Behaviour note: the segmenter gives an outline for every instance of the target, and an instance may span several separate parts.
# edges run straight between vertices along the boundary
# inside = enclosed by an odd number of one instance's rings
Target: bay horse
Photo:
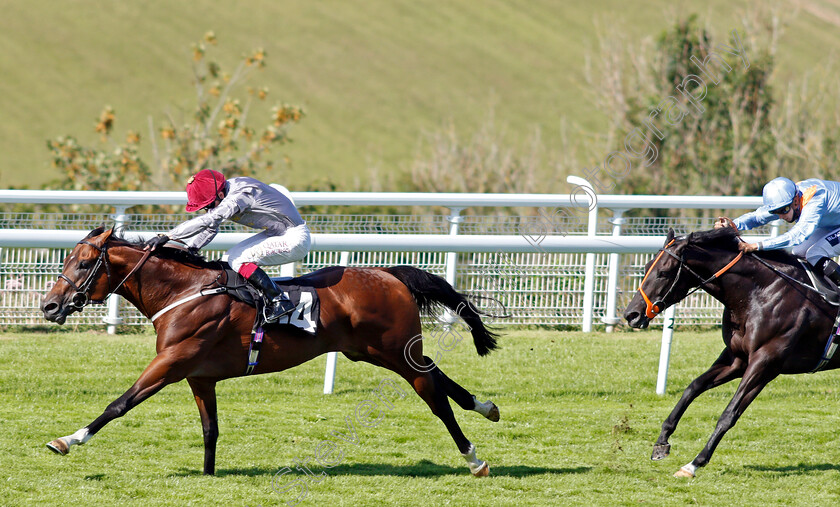
[[[484,356],[496,348],[497,335],[484,326],[477,307],[440,277],[407,265],[385,268],[325,268],[290,282],[313,285],[321,301],[320,321],[315,337],[289,325],[266,325],[260,360],[253,373],[260,374],[287,370],[329,351],[340,351],[352,361],[363,361],[391,370],[406,380],[447,428],[474,476],[488,476],[489,465],[476,457],[475,447],[462,433],[446,396],[466,410],[475,410],[494,422],[499,420],[499,409],[491,402],[479,402],[469,392],[446,376],[422,351],[420,312],[444,305],[462,318],[470,328],[478,354]],[[138,379],[124,394],[111,403],[98,418],[73,434],[54,440],[46,445],[57,454],[66,455],[73,445],[84,444],[105,426],[169,384],[186,379],[198,404],[204,440],[204,474],[215,473],[215,451],[219,434],[215,388],[217,381],[245,375],[256,309],[227,295],[211,295],[195,298],[160,315],[154,322],[157,354]],[[91,302],[101,302],[113,291],[134,305],[145,317],[152,317],[169,305],[216,283],[223,266],[181,249],[159,248],[146,257],[143,244],[127,241],[100,227],[89,233],[65,258],[61,276],[40,304],[46,319],[62,325],[68,316]],[[147,261],[139,270],[134,269],[142,259]]]
[[[675,238],[673,229],[669,231],[665,244],[657,256],[646,265],[643,281],[623,315],[632,328],[645,328],[658,313],[682,300],[693,289],[700,287],[723,304],[722,331],[725,348],[708,370],[691,382],[663,424],[650,459],[664,459],[670,452],[669,439],[689,404],[702,393],[737,378],[742,379],[732,399],[720,417],[708,442],[694,460],[680,468],[676,477],[694,477],[697,469],[706,465],[726,432],[731,428],[765,386],[779,375],[807,373],[817,369],[834,369],[840,367],[840,355],[823,362],[838,310],[810,288],[809,277],[796,257],[784,251],[765,251],[747,255],[739,255],[740,236],[733,228],[726,227]]]

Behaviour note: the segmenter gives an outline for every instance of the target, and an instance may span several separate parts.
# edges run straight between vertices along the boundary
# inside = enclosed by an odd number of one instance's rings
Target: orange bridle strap
[[[666,253],[667,248],[674,243],[675,239],[672,239],[662,250],[655,259],[653,263],[643,279],[638,290],[642,296],[646,304],[646,316],[652,320],[661,310],[658,305],[654,304],[643,290],[643,285],[649,275],[662,256]],[[701,280],[700,285],[694,290],[696,290],[710,282],[726,272],[734,266],[745,254],[742,250],[735,258],[715,273],[709,278],[704,280],[686,265],[687,269]],[[676,255],[667,252],[673,256]],[[679,262],[683,262],[681,258]]]
[[[642,296],[647,306],[646,311],[646,316],[652,320],[661,311],[657,306],[652,303],[650,299],[644,291],[642,287],[655,266],[663,255],[665,254],[665,250],[674,243],[675,239],[672,239],[660,252],[649,269],[645,274],[638,290]]]
[[[742,250],[733,260],[713,275],[708,281],[710,281],[725,273],[727,271],[739,261],[743,257],[744,253]]]

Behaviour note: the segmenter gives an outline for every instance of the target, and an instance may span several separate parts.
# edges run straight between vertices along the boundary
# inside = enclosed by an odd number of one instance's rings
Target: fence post
[[[595,253],[586,253],[585,270],[583,311],[582,332],[592,332],[594,298]],[[594,237],[597,232],[597,216],[598,210],[597,201],[597,197],[591,184],[585,179],[575,176],[567,176],[567,182],[578,186],[586,193],[588,201],[588,216],[587,237]],[[576,193],[574,190],[571,195],[572,199],[576,200]]]
[[[666,309],[663,316],[664,320],[657,380],[656,389],[657,394],[662,395],[666,393],[667,380],[671,347],[675,322],[675,316],[676,304]]]
[[[281,265],[280,270],[280,277],[287,277],[291,278],[295,277],[295,262],[292,262]]]
[[[446,256],[445,279],[451,286],[455,287],[456,276],[457,272],[457,252],[447,252]],[[453,236],[458,235],[459,229],[459,224],[464,220],[460,214],[463,208],[457,208],[450,208],[450,215],[446,218],[450,222],[449,231],[449,235]],[[449,309],[445,309],[441,317],[441,321],[445,326],[449,326],[457,320],[457,316]]]
[[[618,287],[618,279],[620,264],[620,257],[618,253],[609,254],[609,266],[606,311],[606,315],[601,319],[606,325],[606,332],[612,332],[621,319],[616,316],[616,306]],[[623,213],[627,210],[621,209],[613,210],[614,216],[610,221],[612,225],[612,237],[618,237],[621,233],[621,227],[624,222]]]
[[[108,324],[106,333],[112,335],[116,334],[117,326],[124,321],[120,316],[120,310],[119,310],[121,298],[116,294],[111,294],[108,299],[108,312],[107,316],[103,318],[103,321]],[[111,216],[115,223],[113,228],[115,233],[120,234],[124,231],[126,222],[129,220],[126,214],[127,207],[123,206],[116,206],[114,215]]]
[[[771,222],[771,231],[770,235],[771,237],[775,237],[779,235],[779,228],[780,222],[778,219]]]
[[[333,351],[327,353],[327,359],[325,372],[323,394],[332,394],[334,390],[334,385],[337,361],[337,352]],[[350,252],[344,250],[340,255],[339,265],[345,267],[349,265]]]
[[[457,269],[457,252],[447,252],[446,257],[446,269],[445,278],[450,285],[455,286],[456,273]],[[458,235],[459,225],[462,222],[463,218],[460,214],[463,208],[451,208],[448,220],[450,222],[449,235]]]

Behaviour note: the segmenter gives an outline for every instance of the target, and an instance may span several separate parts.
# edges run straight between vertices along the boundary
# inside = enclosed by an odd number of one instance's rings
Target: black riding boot
[[[827,278],[840,288],[840,266],[830,258],[824,257],[817,262],[817,265],[824,275]]]
[[[292,303],[276,286],[273,281],[259,266],[247,279],[251,284],[263,294],[265,301],[264,315],[266,323],[273,323],[296,308]]]

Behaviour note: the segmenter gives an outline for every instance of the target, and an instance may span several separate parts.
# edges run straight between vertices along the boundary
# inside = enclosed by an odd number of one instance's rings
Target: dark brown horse
[[[699,232],[675,239],[672,229],[660,254],[647,264],[645,278],[623,315],[633,328],[645,328],[656,314],[683,299],[691,289],[700,286],[725,306],[722,321],[722,331],[725,348],[712,366],[689,385],[667,419],[655,444],[652,459],[664,459],[670,452],[669,439],[689,404],[701,393],[737,378],[742,379],[731,401],[722,414],[707,444],[694,460],[674,474],[679,477],[694,477],[697,468],[706,465],[722,438],[766,385],[780,374],[794,374],[810,372],[821,363],[837,311],[816,292],[805,286],[810,280],[796,257],[782,251],[771,251],[739,256],[737,231],[728,228]],[[840,367],[840,354],[823,365],[822,370]]]
[[[329,351],[339,351],[353,361],[363,361],[392,370],[404,378],[446,426],[474,476],[488,476],[489,466],[476,458],[474,445],[462,434],[446,396],[450,397],[464,410],[475,410],[494,422],[499,420],[498,408],[491,402],[478,402],[473,395],[442,373],[422,351],[420,311],[443,305],[462,317],[469,327],[480,356],[496,348],[496,336],[485,327],[475,306],[441,278],[407,265],[388,268],[325,268],[298,280],[315,286],[321,302],[320,323],[315,337],[289,325],[266,325],[260,360],[254,374],[277,372],[293,367]],[[98,418],[72,435],[47,443],[50,449],[64,456],[73,444],[83,444],[105,426],[169,384],[188,379],[200,413],[205,445],[204,474],[214,474],[218,431],[215,386],[218,381],[245,375],[256,309],[225,295],[210,295],[196,298],[166,312],[154,321],[157,354],[130,389],[109,405]],[[131,273],[144,256],[144,246],[114,237],[111,230],[98,229],[91,232],[65,259],[61,276],[40,305],[46,319],[59,323],[91,301],[101,301],[114,290],[149,318],[176,301],[215,284],[222,265],[174,248],[157,249],[137,272]]]

